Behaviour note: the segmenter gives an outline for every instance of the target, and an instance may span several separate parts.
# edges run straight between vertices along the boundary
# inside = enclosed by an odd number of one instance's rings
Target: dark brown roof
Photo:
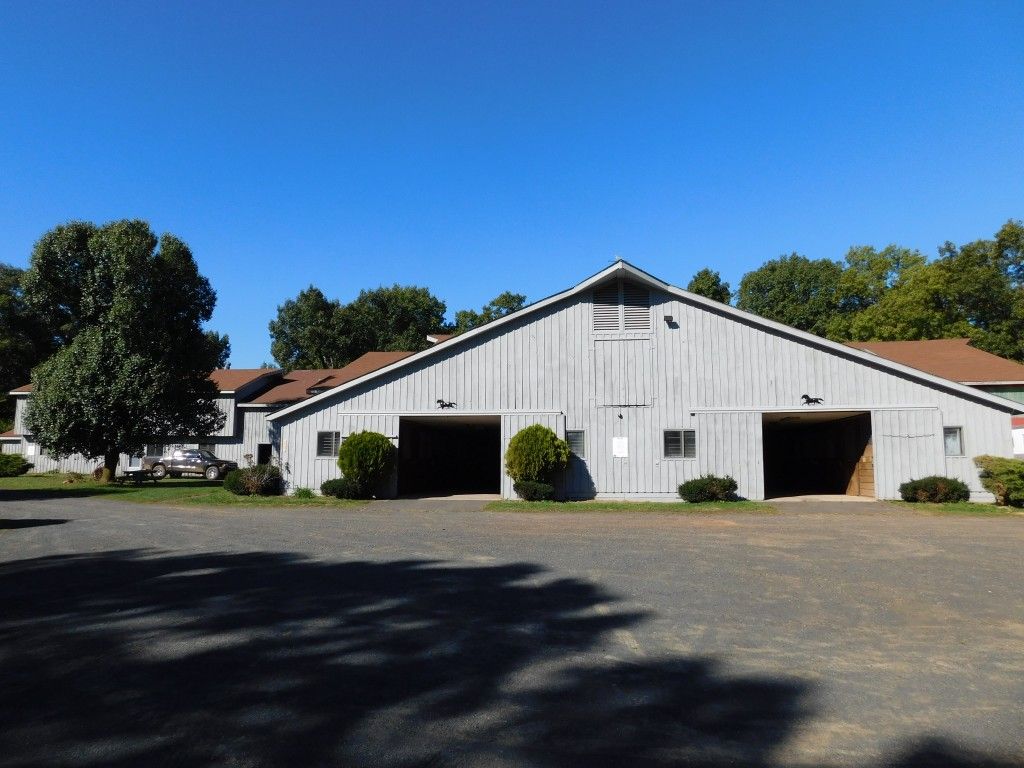
[[[20,438],[20,434],[16,433],[13,429],[0,433],[0,439]]]
[[[211,373],[210,378],[218,387],[219,391],[224,392],[235,391],[263,377],[276,372],[279,369],[269,368],[261,368],[257,369],[216,369]]]
[[[881,357],[919,370],[964,384],[1000,384],[1024,382],[1024,365],[972,347],[968,338],[932,340],[849,342],[849,346],[876,354]]]
[[[348,382],[374,371],[392,364],[413,354],[407,351],[395,351],[391,352],[368,352],[341,369],[300,369],[283,374],[276,385],[246,402],[254,404],[276,405],[301,401],[319,392]]]
[[[280,369],[268,368],[261,368],[257,369],[217,369],[212,372],[209,378],[217,385],[219,392],[233,392],[265,376],[275,373]],[[17,393],[28,393],[32,391],[33,385],[28,383],[10,391]]]

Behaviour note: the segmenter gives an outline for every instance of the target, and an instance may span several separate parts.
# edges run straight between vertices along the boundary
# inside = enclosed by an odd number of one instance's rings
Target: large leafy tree
[[[471,309],[458,311],[455,316],[454,333],[461,333],[505,316],[521,309],[526,305],[526,295],[505,291],[483,306],[480,312]]]
[[[212,314],[216,296],[184,242],[169,233],[158,239],[143,220],[122,220],[101,226],[75,221],[45,234],[36,245],[23,282],[27,304],[42,315],[64,346],[32,372],[33,389],[26,425],[46,452],[56,456],[78,453],[103,460],[105,480],[113,476],[120,452],[138,452],[147,441],[183,436],[205,436],[218,430],[225,418],[216,405],[217,391],[208,374],[225,362],[228,352],[227,338],[203,329]]]
[[[970,337],[979,348],[1013,359],[1024,360],[1024,234],[1024,224],[1011,220],[990,240],[979,240],[959,246],[947,242],[939,250],[939,258],[930,262],[916,261],[903,271],[898,281],[875,302],[849,318],[848,338],[863,340],[909,340],[963,336]]]
[[[419,351],[429,345],[425,337],[446,327],[444,317],[446,305],[425,287],[396,285],[361,291],[359,296],[345,308],[350,314],[354,339],[360,354],[370,350],[393,351],[400,350]]]
[[[278,365],[288,370],[311,368],[340,368],[353,358],[352,343],[349,318],[339,301],[329,299],[317,288],[311,285],[292,299],[288,300],[278,307],[276,318],[270,322],[269,328],[272,339],[271,352]]]
[[[825,335],[830,322],[839,311],[838,284],[843,270],[841,264],[825,259],[811,260],[799,254],[793,253],[765,263],[760,269],[748,273],[742,278],[738,293],[737,307],[791,326],[820,335]]]
[[[836,291],[837,311],[828,324],[827,333],[830,338],[845,340],[853,336],[852,326],[858,314],[876,305],[891,291],[903,287],[915,270],[926,263],[925,257],[918,251],[890,244],[881,250],[868,246],[855,246],[850,249],[845,258],[845,266],[839,278]]]
[[[0,264],[0,431],[9,430],[15,404],[6,396],[10,390],[28,382],[32,368],[53,351],[54,340],[39,316],[26,305],[21,284],[24,270],[5,264]]]
[[[729,283],[722,281],[719,272],[704,267],[696,273],[687,286],[688,291],[725,304],[729,304],[732,298],[732,294]]]
[[[300,368],[340,368],[368,351],[421,350],[427,346],[426,336],[444,329],[445,304],[423,287],[394,285],[361,292],[353,302],[346,304],[328,298],[313,285],[278,307],[277,316],[269,325],[272,341],[271,351],[277,364],[289,370]]]

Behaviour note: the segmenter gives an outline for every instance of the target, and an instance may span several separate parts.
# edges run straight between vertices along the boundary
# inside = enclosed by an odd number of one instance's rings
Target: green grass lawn
[[[489,511],[597,513],[618,512],[668,513],[711,513],[734,512],[769,513],[775,512],[769,505],[750,501],[691,503],[684,502],[578,501],[559,502],[555,501],[530,502],[518,500],[492,501],[484,508]]]
[[[349,507],[364,504],[360,502],[319,496],[311,499],[299,499],[289,496],[255,497],[235,495],[223,489],[222,484],[199,479],[165,479],[156,483],[149,482],[139,485],[107,485],[88,479],[66,483],[67,476],[62,474],[31,474],[13,478],[0,478],[0,501],[7,499],[37,499],[103,497],[135,503],[149,503],[179,506],[284,506]]]
[[[992,504],[969,502],[939,503],[922,503],[895,501],[891,503],[896,506],[931,514],[982,517],[1024,517],[1024,509],[1000,506]]]

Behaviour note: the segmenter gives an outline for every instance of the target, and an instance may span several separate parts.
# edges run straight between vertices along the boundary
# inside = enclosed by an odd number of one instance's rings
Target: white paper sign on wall
[[[629,456],[628,448],[628,437],[613,437],[612,444],[613,457],[618,458],[624,458]]]

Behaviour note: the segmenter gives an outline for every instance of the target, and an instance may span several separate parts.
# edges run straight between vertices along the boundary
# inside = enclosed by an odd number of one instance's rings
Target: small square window
[[[696,435],[695,430],[664,430],[664,447],[663,454],[665,458],[696,458]]]
[[[580,458],[586,458],[585,447],[585,432],[581,430],[566,430],[566,440],[572,454]]]
[[[945,427],[943,430],[945,456],[964,456],[962,428],[958,427]]]
[[[340,432],[317,432],[317,457],[336,457],[340,446]]]

